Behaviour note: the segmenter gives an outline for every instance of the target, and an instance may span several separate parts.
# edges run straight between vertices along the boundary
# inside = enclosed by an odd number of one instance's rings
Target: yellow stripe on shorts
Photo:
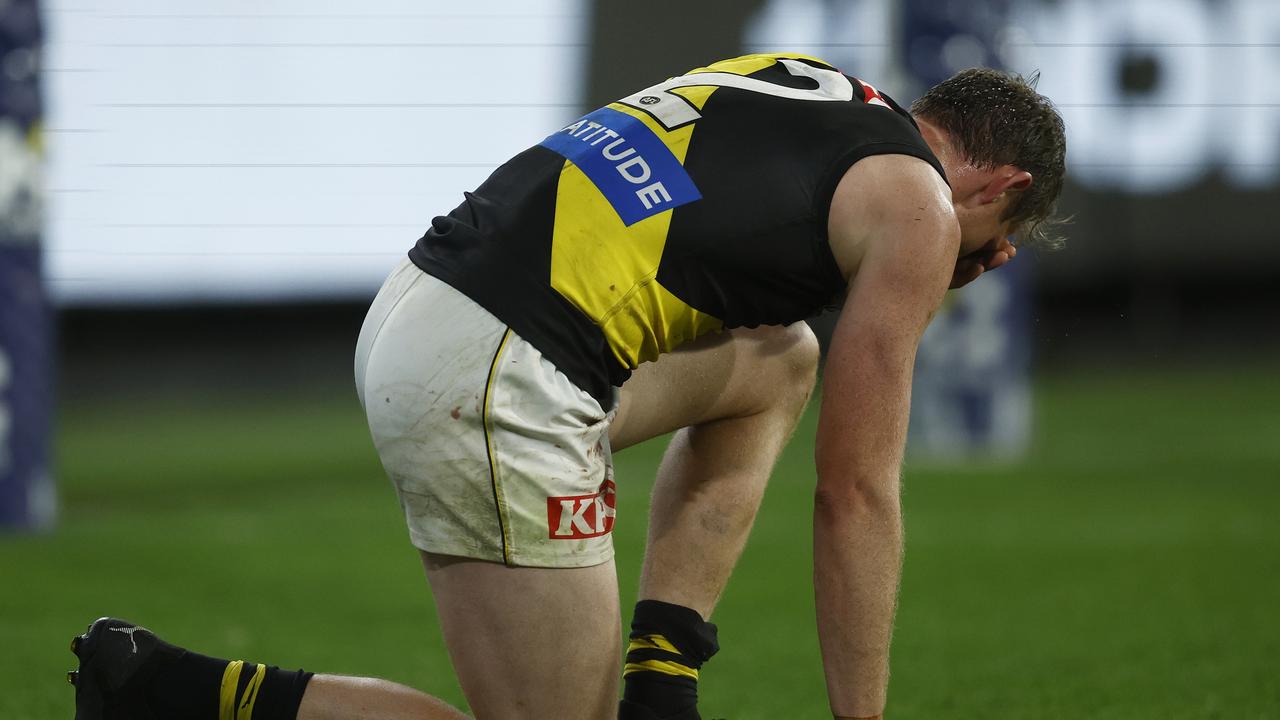
[[[482,421],[491,480],[491,484],[496,507],[502,544],[504,564],[510,564],[509,521],[507,515],[506,502],[498,475],[497,454],[493,439],[492,423],[490,418],[494,383],[502,355],[512,334],[511,328],[507,328],[494,355],[487,379],[483,398]]]

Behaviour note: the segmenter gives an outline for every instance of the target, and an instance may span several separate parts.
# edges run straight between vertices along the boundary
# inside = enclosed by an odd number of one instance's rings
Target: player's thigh
[[[436,602],[445,640],[462,686],[477,720],[526,720],[530,718],[555,718],[563,720],[604,720],[615,717],[621,637],[616,574],[612,561],[585,568],[519,568],[422,552],[423,560]]]
[[[571,383],[531,346],[489,313],[450,287],[409,267],[394,275],[380,294],[358,344],[357,375],[375,446],[401,501],[412,542],[423,553],[447,641],[469,700],[482,718],[603,718],[613,715],[620,637],[611,534],[615,507],[607,428],[612,414]]]
[[[640,366],[622,388],[617,414],[610,428],[610,445],[616,451],[678,429],[729,418],[750,416],[775,411],[785,417],[798,413],[812,390],[819,354],[817,339],[805,322],[790,325],[738,329],[704,337],[683,348]]]

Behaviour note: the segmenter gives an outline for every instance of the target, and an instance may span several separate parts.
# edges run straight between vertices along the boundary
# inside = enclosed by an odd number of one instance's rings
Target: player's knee
[[[820,347],[817,339],[807,323],[799,322],[788,326],[761,327],[756,330],[756,349],[766,376],[760,379],[762,387],[766,389],[772,406],[790,415],[798,413],[807,402],[813,390],[820,357]]]
[[[790,338],[790,346],[787,354],[788,368],[788,389],[793,408],[798,413],[806,405],[814,389],[821,355],[819,340],[806,322],[798,322],[786,328]]]
[[[812,390],[820,360],[820,344],[815,334],[808,324],[804,322],[797,322],[785,328],[791,338],[791,349],[788,355],[792,363],[792,369],[796,376],[797,381],[805,387],[807,393]]]

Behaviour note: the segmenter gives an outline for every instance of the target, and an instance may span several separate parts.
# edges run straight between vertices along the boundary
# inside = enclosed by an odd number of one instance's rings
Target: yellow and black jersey
[[[924,159],[943,172],[909,114],[881,92],[816,58],[772,53],[722,61],[646,89],[584,116],[501,166],[450,215],[437,218],[408,255],[419,268],[446,281],[482,305],[534,346],[580,387],[607,405],[611,386],[620,385],[637,365],[707,333],[725,328],[790,323],[809,317],[833,301],[845,285],[825,238],[829,207],[836,185],[851,164],[874,154],[906,154]]]

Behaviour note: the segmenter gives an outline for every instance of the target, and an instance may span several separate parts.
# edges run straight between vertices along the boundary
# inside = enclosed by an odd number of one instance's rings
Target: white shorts
[[[356,385],[381,462],[397,490],[413,544],[423,551],[530,567],[585,567],[608,561],[614,556],[611,535],[616,507],[608,430],[616,405],[608,411],[493,315],[445,282],[427,274],[406,260],[391,274],[374,301],[361,331],[356,352]]]

